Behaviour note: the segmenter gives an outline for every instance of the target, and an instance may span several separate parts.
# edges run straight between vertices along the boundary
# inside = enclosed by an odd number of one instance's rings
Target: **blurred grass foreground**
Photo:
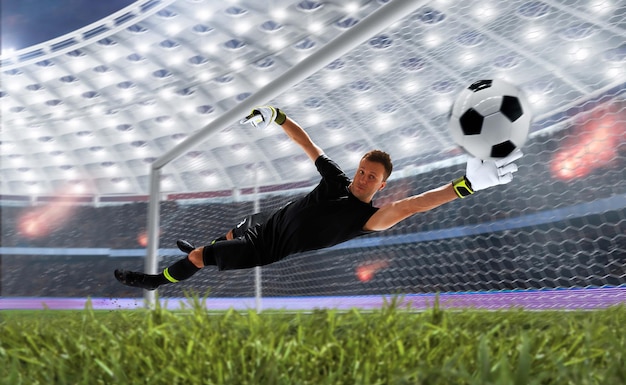
[[[468,309],[444,310],[437,305],[423,313],[401,308],[396,300],[375,311],[352,310],[348,311],[320,310],[304,313],[238,311],[208,312],[200,299],[194,299],[193,310],[173,311],[162,308],[139,310],[95,311],[89,305],[83,311],[5,311],[0,314],[0,352],[1,384],[270,384],[519,384],[626,384],[626,305],[590,311],[551,311],[531,312],[518,309],[494,311]]]

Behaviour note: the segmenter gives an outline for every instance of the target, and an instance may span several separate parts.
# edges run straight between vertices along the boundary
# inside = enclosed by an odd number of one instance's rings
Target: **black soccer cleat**
[[[121,269],[116,269],[114,272],[115,278],[121,283],[128,286],[136,287],[148,290],[154,290],[159,286],[146,282],[146,274],[137,272],[129,271]]]
[[[189,242],[185,240],[180,239],[176,241],[176,243],[177,247],[183,252],[187,254],[191,253],[196,247],[192,244]]]

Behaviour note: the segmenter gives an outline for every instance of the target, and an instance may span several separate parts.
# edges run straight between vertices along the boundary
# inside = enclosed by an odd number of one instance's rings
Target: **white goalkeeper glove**
[[[244,118],[240,120],[240,124],[250,124],[256,128],[260,129],[264,129],[268,127],[273,121],[280,125],[286,120],[286,115],[281,111],[277,108],[270,106],[262,106],[254,109],[249,115]]]
[[[513,162],[524,156],[521,150],[517,149],[506,157],[498,160],[482,160],[472,157],[468,158],[466,169],[466,175],[454,181],[453,186],[458,196],[462,198],[472,194],[477,191],[498,185],[506,184],[512,181],[513,175],[518,169],[517,165]]]

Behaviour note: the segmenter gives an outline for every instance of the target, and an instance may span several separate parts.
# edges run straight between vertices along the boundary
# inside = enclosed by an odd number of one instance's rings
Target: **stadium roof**
[[[0,148],[0,195],[51,195],[61,193],[104,195],[148,194],[150,165],[156,159],[279,76],[388,3],[388,0],[358,0],[335,2],[308,0],[142,0],[98,21],[52,40],[1,56],[0,102],[2,121]],[[270,102],[285,108],[341,165],[350,166],[367,148],[382,147],[397,159],[398,170],[449,158],[460,153],[446,132],[445,121],[455,94],[464,86],[479,78],[500,77],[519,85],[532,103],[534,115],[539,119],[556,114],[623,85],[626,79],[625,8],[618,0],[464,1],[439,0],[427,2],[406,18],[375,35],[363,37],[363,45],[329,64],[309,79]],[[298,164],[309,162],[299,149],[286,143],[280,131],[255,132],[234,125],[215,134],[165,168],[161,183],[165,192],[179,192],[234,189],[256,185],[277,185],[311,179],[317,174],[313,168],[297,168]],[[252,169],[263,170],[255,180],[240,178]]]

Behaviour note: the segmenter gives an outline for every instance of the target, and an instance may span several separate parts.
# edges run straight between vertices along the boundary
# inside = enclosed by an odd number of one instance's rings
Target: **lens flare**
[[[137,236],[137,243],[142,247],[146,247],[148,243],[148,239],[147,232],[144,230],[142,230]]]
[[[585,122],[574,127],[572,136],[564,142],[561,149],[555,154],[551,161],[550,167],[553,177],[565,181],[569,181],[585,177],[597,169],[611,166],[618,157],[618,147],[625,138],[625,117],[625,113],[611,112],[609,108],[604,108],[585,116]]]
[[[389,260],[375,260],[373,261],[369,261],[357,266],[356,271],[356,275],[358,280],[362,282],[367,282],[373,279],[377,272],[389,266]]]
[[[30,209],[22,214],[18,221],[18,232],[23,236],[30,239],[36,239],[44,237],[48,235],[55,230],[63,227],[71,217],[76,207],[77,198],[70,196],[60,196],[54,198],[47,204]]]

